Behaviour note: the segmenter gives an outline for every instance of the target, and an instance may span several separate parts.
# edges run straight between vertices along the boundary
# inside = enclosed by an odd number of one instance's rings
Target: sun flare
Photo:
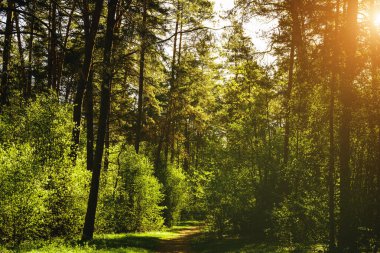
[[[373,21],[375,26],[378,27],[380,27],[380,12],[376,13],[376,14]]]

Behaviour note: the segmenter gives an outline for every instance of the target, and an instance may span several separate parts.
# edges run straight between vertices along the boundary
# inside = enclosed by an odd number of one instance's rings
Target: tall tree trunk
[[[290,0],[290,5],[293,22],[292,30],[292,34],[290,48],[289,66],[288,73],[288,80],[287,87],[285,95],[285,114],[284,137],[284,150],[283,159],[285,167],[288,163],[289,157],[289,150],[290,128],[290,115],[291,111],[290,107],[291,107],[290,103],[292,90],[293,89],[294,75],[295,52],[296,44],[295,39],[296,41],[295,20],[297,14],[294,9],[296,8],[295,3],[292,2],[295,0]]]
[[[181,4],[179,8],[180,13],[179,18],[179,23],[180,23],[179,27],[179,31],[180,35],[179,38],[178,55],[178,60],[177,64],[179,67],[181,63],[182,53],[183,35],[183,4]]]
[[[377,143],[377,166],[376,170],[377,174],[377,206],[376,204],[377,211],[375,219],[376,219],[375,230],[376,230],[377,238],[380,238],[380,117],[378,114],[378,124]]]
[[[175,102],[172,95],[176,92],[177,62],[177,51],[178,35],[180,11],[179,9],[180,5],[179,1],[177,1],[177,15],[175,27],[174,39],[172,59],[171,70],[169,103],[168,110],[167,130],[165,134],[166,135],[165,158],[166,163],[167,163],[169,156],[168,157],[169,151],[169,147],[171,151],[171,162],[174,158],[174,152],[175,124],[173,115],[175,112]]]
[[[88,81],[86,87],[86,100],[87,104],[86,111],[86,115],[87,137],[87,157],[86,161],[87,165],[87,170],[92,171],[93,169],[93,160],[94,153],[93,155],[94,143],[94,138],[93,117],[93,79],[94,71],[91,67],[91,69]]]
[[[169,153],[169,148],[173,148],[171,149],[174,150],[173,145],[175,133],[175,129],[174,114],[176,109],[174,100],[176,96],[174,95],[176,91],[177,63],[177,44],[178,40],[179,18],[180,11],[179,10],[180,3],[181,2],[177,1],[177,16],[175,26],[174,38],[172,59],[171,68],[171,77],[169,83],[170,83],[169,98],[167,113],[165,122],[164,123],[165,148],[164,151],[164,160],[165,158],[163,169],[166,170],[168,165]],[[164,203],[168,208],[164,210],[163,217],[164,215],[164,224],[170,228],[173,224],[173,214],[170,205],[171,202],[168,194],[165,194]],[[164,187],[167,180],[165,177],[163,181]],[[173,157],[172,155],[171,160],[174,160],[174,155],[172,150]],[[164,178],[166,174],[164,171]]]
[[[178,31],[179,25],[178,14],[176,20],[174,36],[173,50],[171,72],[171,77],[169,81],[170,86],[169,91],[168,105],[167,112],[162,124],[162,128],[161,135],[159,138],[155,161],[156,169],[162,165],[161,152],[164,147],[164,151],[165,165],[168,158],[168,153],[170,142],[170,138],[172,119],[173,103],[172,99],[173,99],[174,86],[175,82],[175,73],[176,57],[177,47]],[[179,7],[179,0],[178,2],[177,1]]]
[[[72,139],[71,156],[74,163],[76,161],[78,145],[79,145],[80,129],[82,113],[82,106],[83,98],[88,79],[93,56],[93,53],[96,35],[98,29],[101,12],[103,8],[103,0],[97,0],[95,4],[95,9],[91,19],[91,23],[90,25],[89,12],[89,6],[87,0],[83,0],[83,12],[85,28],[85,52],[84,61],[80,73],[80,77],[79,81],[77,85],[77,91],[75,95],[74,102],[73,118],[74,126],[72,133]]]
[[[51,89],[56,89],[57,94],[59,93],[58,92],[56,88],[56,53],[57,38],[56,34],[57,26],[56,14],[57,10],[57,5],[55,0],[51,0],[50,3],[50,9],[51,15],[50,19],[51,24],[50,35],[49,49],[48,58],[48,88]]]
[[[29,24],[30,26],[30,33],[28,43],[29,50],[28,55],[28,77],[26,91],[26,98],[29,98],[31,95],[32,80],[33,74],[33,50],[34,30],[34,17],[31,17],[30,20]],[[29,12],[33,13],[34,9],[34,5],[30,2],[28,6]]]
[[[15,13],[15,21],[17,34],[18,50],[20,59],[21,69],[21,83],[20,87],[22,91],[23,96],[26,100],[27,96],[27,76],[25,63],[24,54],[24,49],[22,45],[21,31],[20,26],[19,17],[18,13]]]
[[[190,164],[190,146],[189,121],[186,121],[185,124],[185,130],[184,135],[185,139],[184,146],[185,152],[184,156],[184,160],[183,165],[184,171],[189,172]]]
[[[72,21],[74,12],[76,7],[77,2],[73,0],[73,4],[69,14],[68,21],[65,33],[65,35],[63,43],[62,50],[59,55],[59,57],[57,60],[57,86],[58,88],[61,87],[62,81],[62,75],[64,63],[64,61],[66,53],[67,44],[70,32],[71,26]]]
[[[379,239],[380,237],[380,111],[378,107],[380,99],[380,86],[378,58],[379,50],[378,51],[380,37],[378,33],[377,28],[375,24],[371,24],[370,30],[371,34],[371,64],[372,86],[372,106],[371,111],[374,113],[370,116],[369,123],[370,127],[372,127],[370,135],[376,136],[372,145],[374,145],[374,150],[375,166],[377,185],[373,186],[375,190],[377,187],[376,207],[374,221],[375,219],[375,231]],[[370,0],[370,20],[374,20],[376,17],[376,13],[375,0]],[[369,168],[370,171],[373,168]],[[372,175],[369,172],[368,175]]]
[[[336,248],[335,242],[335,185],[335,181],[334,177],[335,173],[335,149],[334,126],[334,122],[335,100],[335,87],[337,80],[336,73],[332,73],[332,78],[330,86],[330,91],[329,114],[329,149],[328,172],[328,196],[329,218],[329,250],[332,251]]]
[[[184,152],[185,150],[184,158],[183,167],[186,172],[189,172],[190,166],[190,160],[191,156],[190,151],[190,119],[188,118],[185,123],[184,138],[185,136],[184,147]],[[177,64],[179,69],[178,71],[177,78],[180,84],[181,80],[181,65],[183,37],[183,4],[181,4],[180,7],[180,24],[179,28],[180,34],[179,40],[178,55],[178,62]]]
[[[289,150],[290,128],[290,103],[292,87],[293,87],[294,63],[295,47],[293,39],[291,43],[290,54],[289,64],[288,77],[288,81],[286,93],[285,104],[285,124],[284,129],[285,127],[284,140],[284,165],[288,165],[289,155]]]
[[[13,21],[13,15],[14,1],[12,0],[8,0],[7,3],[8,7],[7,12],[4,41],[3,54],[1,81],[0,92],[1,92],[0,99],[0,113],[1,111],[3,106],[7,104],[8,102],[9,79],[9,65],[10,55],[12,43]]]
[[[139,80],[138,103],[138,112],[136,126],[136,132],[135,147],[136,153],[139,153],[140,142],[141,138],[141,133],[143,114],[143,104],[144,82],[145,60],[145,56],[147,41],[146,43],[147,36],[146,38],[147,32],[147,23],[146,25],[147,19],[147,10],[148,0],[143,0],[143,9],[142,16],[143,14],[141,33],[140,32],[141,42],[140,56],[139,67]]]
[[[110,138],[110,120],[108,117],[106,130],[105,143],[104,161],[104,171],[107,172],[109,167],[109,158]],[[110,113],[109,114],[110,116]]]
[[[172,58],[171,69],[170,90],[174,89],[176,76],[177,70],[177,61],[176,63],[177,55],[177,45],[178,35],[180,11],[179,8],[180,4],[178,0],[177,9],[177,16],[175,26],[173,50]]]
[[[94,161],[94,167],[92,175],[91,186],[83,231],[82,240],[91,240],[93,237],[94,228],[96,211],[98,199],[99,184],[102,160],[103,154],[107,123],[110,106],[111,82],[112,82],[113,70],[111,63],[112,46],[113,42],[114,32],[113,30],[116,22],[115,18],[116,8],[119,0],[109,0],[108,3],[107,26],[105,36],[102,82],[101,91],[101,97],[100,112],[98,126],[98,130],[96,147]]]
[[[104,161],[103,165],[104,167],[104,171],[107,172],[109,168],[109,159],[110,151],[109,153],[110,143],[110,124],[111,120],[108,116],[106,128],[105,142]],[[117,24],[116,22],[114,32],[116,34],[118,34],[119,31],[117,29],[118,22]],[[109,107],[109,111],[108,115],[111,115],[112,108],[112,104],[111,103]],[[117,21],[118,13],[118,12],[116,12],[116,19]]]
[[[179,124],[175,121],[173,121],[171,134],[170,141],[170,163],[172,164],[174,163],[175,153],[175,144],[177,137],[176,139],[177,124]]]
[[[330,47],[331,57],[331,77],[330,90],[329,113],[329,149],[328,172],[328,196],[329,218],[329,247],[330,253],[334,251],[336,247],[336,235],[335,212],[335,145],[334,124],[335,102],[335,93],[337,85],[338,78],[338,64],[339,58],[337,45],[339,36],[338,35],[340,3],[340,0],[337,0],[335,8],[335,17],[334,26],[333,37],[330,41],[331,49]]]
[[[338,245],[341,251],[345,252],[346,251],[354,252],[353,246],[354,248],[355,237],[353,225],[352,207],[351,184],[350,153],[350,137],[352,112],[353,90],[353,83],[355,76],[356,66],[355,59],[357,39],[357,24],[358,0],[347,0],[347,10],[346,19],[343,32],[343,49],[345,57],[345,67],[340,88],[342,108],[341,122],[339,131],[340,145],[340,151],[339,155],[340,161],[340,213],[338,241]]]
[[[288,163],[290,154],[289,142],[291,133],[291,110],[292,92],[294,84],[294,77],[295,57],[295,53],[297,49],[297,57],[298,61],[302,64],[304,57],[302,46],[302,40],[301,27],[299,15],[299,2],[296,0],[289,0],[289,4],[290,12],[292,20],[292,31],[290,47],[289,67],[288,72],[288,82],[286,91],[285,96],[285,114],[284,137],[284,148],[283,159],[285,167]]]

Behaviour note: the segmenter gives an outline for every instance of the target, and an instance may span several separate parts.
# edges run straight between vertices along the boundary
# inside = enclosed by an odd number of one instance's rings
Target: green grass
[[[156,231],[139,233],[117,234],[113,234],[97,235],[91,243],[90,245],[98,249],[109,250],[104,252],[152,252],[156,250],[160,245],[160,241],[165,240],[169,240],[177,238],[179,236],[179,232],[175,232],[176,226],[172,229],[164,231]],[[130,249],[133,251],[120,251],[120,249],[124,249],[128,250]]]
[[[34,253],[66,253],[89,253],[98,252],[103,253],[107,252],[118,253],[130,253],[134,252],[139,253],[146,253],[151,252],[151,251],[144,249],[131,247],[127,247],[127,248],[122,246],[114,248],[109,248],[99,249],[95,248],[97,247],[85,245],[87,246],[78,246],[80,245],[73,246],[69,246],[63,245],[59,246],[55,245],[49,245],[42,248],[29,251],[25,251],[27,252]]]
[[[155,252],[159,247],[161,241],[174,239],[180,236],[179,232],[184,229],[190,228],[190,227],[199,223],[193,222],[185,222],[166,230],[158,231],[135,233],[109,234],[94,235],[94,240],[87,244],[83,245],[76,241],[72,242],[65,242],[61,240],[55,240],[46,244],[46,242],[39,245],[36,243],[22,246],[18,252],[39,253],[87,253],[98,252],[103,253],[107,252],[114,253],[128,253],[132,252],[141,253],[146,253]],[[0,247],[0,253],[15,252]]]
[[[192,251],[199,253],[209,253],[213,252],[224,253],[233,253],[237,252],[242,253],[317,253],[323,250],[323,246],[317,245],[306,247],[298,246],[288,247],[258,243],[252,242],[252,239],[240,238],[230,238],[218,239],[211,237],[209,237],[204,234],[192,239]]]
[[[198,222],[184,222],[176,226],[162,231],[158,231],[139,233],[109,234],[95,235],[94,240],[87,244],[81,244],[77,241],[66,242],[62,240],[56,240],[49,242],[35,242],[23,245],[17,252],[40,253],[93,253],[97,252],[102,253],[148,253],[155,252],[160,248],[160,244],[166,241],[178,238],[181,236],[180,232],[203,224]],[[248,239],[242,238],[232,238],[216,239],[205,232],[195,236],[191,236],[190,241],[191,251],[195,253],[209,253],[213,252],[224,253],[232,253],[236,252],[243,253],[247,252],[258,253],[279,253],[284,252],[301,253],[318,252],[321,248],[313,247],[315,248],[301,249],[291,248],[255,243]],[[10,253],[14,252],[0,247],[0,253]]]

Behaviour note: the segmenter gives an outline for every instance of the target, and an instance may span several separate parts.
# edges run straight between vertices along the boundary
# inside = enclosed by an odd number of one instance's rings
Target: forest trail
[[[193,252],[191,249],[191,240],[195,237],[201,233],[201,227],[199,226],[193,226],[182,229],[178,229],[178,236],[172,239],[161,239],[159,248],[157,252],[162,253],[186,253]]]

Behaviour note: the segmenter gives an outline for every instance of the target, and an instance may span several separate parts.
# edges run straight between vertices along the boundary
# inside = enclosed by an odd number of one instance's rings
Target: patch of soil
[[[166,240],[161,240],[160,245],[160,246],[157,252],[162,253],[191,253],[191,240],[202,232],[200,227],[190,227],[190,228],[182,230],[179,233],[180,235],[174,239]]]

